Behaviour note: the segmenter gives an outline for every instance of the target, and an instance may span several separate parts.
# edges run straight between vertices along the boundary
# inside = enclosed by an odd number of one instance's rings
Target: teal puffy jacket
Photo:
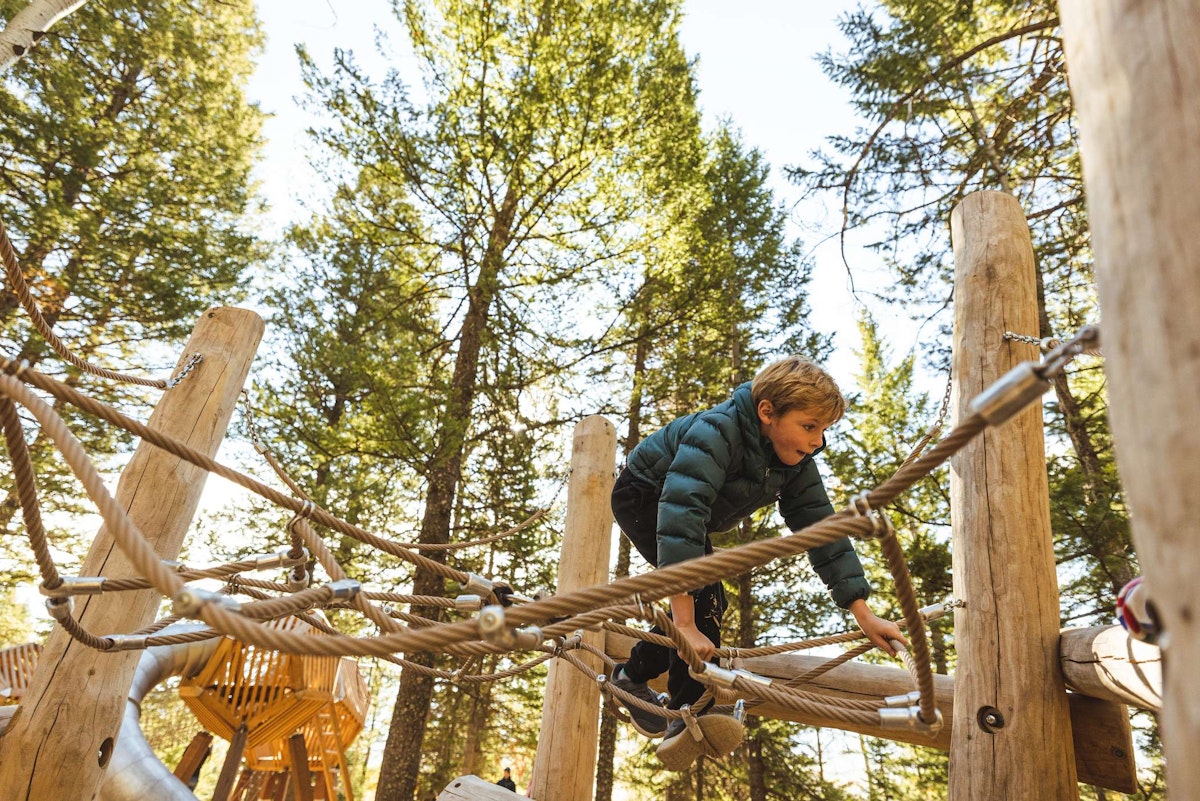
[[[640,443],[628,457],[627,467],[636,479],[660,490],[657,527],[658,567],[703,556],[708,533],[728,530],[758,509],[777,501],[780,514],[791,531],[799,530],[834,513],[812,454],[795,466],[785,466],[778,459],[769,440],[762,436],[749,382],[737,387],[731,399],[711,409],[678,418]],[[854,600],[870,596],[870,588],[859,560],[849,540],[844,538],[810,550],[809,560],[839,606],[846,609]]]

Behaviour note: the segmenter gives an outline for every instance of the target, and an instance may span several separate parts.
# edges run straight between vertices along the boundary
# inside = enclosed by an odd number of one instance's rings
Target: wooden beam
[[[53,798],[63,801],[90,801],[97,794],[121,721],[140,652],[100,653],[74,641],[58,626],[51,633],[18,714],[0,741],[0,786],[12,801],[30,801]],[[202,354],[202,360],[180,385],[162,394],[147,424],[212,457],[221,443],[264,328],[258,314],[241,309],[216,308],[201,315],[179,361],[181,368],[193,354]],[[196,510],[207,473],[143,441],[120,476],[115,498],[162,558],[175,559]],[[132,632],[152,622],[162,600],[156,589],[81,597],[75,601],[76,618],[95,635]],[[139,573],[102,525],[79,574],[112,578],[136,577]]]
[[[954,728],[951,751],[949,797],[959,801],[1075,801],[1079,799],[1065,686],[1058,663],[1059,605],[1051,529],[1041,404],[1033,402],[998,428],[993,426],[962,448],[951,460],[951,511],[954,596],[966,602],[954,615],[958,663]],[[1034,336],[1039,334],[1036,271],[1029,230],[1018,202],[1006,193],[983,191],[967,195],[952,212],[951,231],[955,262],[953,365],[955,421],[968,417],[972,400],[1019,363],[1039,358],[1037,346],[1004,340],[1005,331]]]
[[[211,752],[212,734],[202,730],[195,735],[172,773],[184,784],[188,784],[201,768]]]
[[[613,524],[610,499],[614,478],[616,432],[612,424],[601,416],[589,416],[575,426],[566,518],[556,591],[563,593],[607,582]],[[529,797],[542,800],[592,798],[598,749],[600,698],[597,684],[570,664],[554,660],[549,667],[538,748],[529,785]],[[579,650],[577,655],[591,666],[594,675],[603,668],[600,658]],[[584,632],[584,641],[598,648],[603,646],[605,636],[599,631]]]
[[[1170,668],[1165,671],[1161,720],[1169,799],[1200,799],[1200,760],[1195,757],[1200,730],[1200,594],[1197,516],[1200,511],[1200,402],[1200,270],[1196,269],[1200,246],[1200,82],[1200,5],[1193,0],[1112,1],[1061,0],[1060,7],[1072,93],[1075,99],[1100,306],[1110,419],[1119,471],[1133,514],[1131,531],[1146,585],[1163,631],[1160,644]]]
[[[1060,642],[1060,661],[1067,687],[1083,695],[1129,705],[1148,711],[1157,712],[1162,710],[1163,676],[1161,651],[1157,646],[1131,638],[1121,626],[1100,626],[1088,628],[1062,630]]]
[[[945,750],[950,749],[953,710],[954,680],[952,676],[934,675],[934,682],[936,703],[947,725],[934,735],[903,729],[886,729],[881,726],[857,726],[836,719],[810,715],[768,703],[756,706],[750,711],[756,715],[855,732],[861,734]],[[894,695],[905,695],[915,688],[910,672],[901,667],[890,667],[855,661],[837,667],[805,685],[805,690],[829,696],[862,700],[875,700]],[[743,668],[751,672],[783,681],[802,675],[827,661],[827,657],[799,654],[779,655],[742,659]]]
[[[1074,742],[1075,767],[1079,782],[1125,793],[1133,792],[1136,782],[1132,737],[1126,706],[1114,702],[1068,693],[1067,698]],[[954,677],[935,674],[934,681],[936,703],[947,725],[934,735],[908,730],[849,724],[836,719],[808,714],[766,703],[752,707],[751,714],[816,726],[835,728],[890,740],[945,750],[951,749],[954,725]],[[865,700],[905,694],[913,690],[913,682],[908,670],[860,662],[852,662],[837,667],[805,685],[805,690],[828,696]],[[825,657],[800,654],[786,654],[743,659],[743,668],[782,682],[800,676],[826,661]],[[733,696],[722,692],[721,703],[733,702]]]

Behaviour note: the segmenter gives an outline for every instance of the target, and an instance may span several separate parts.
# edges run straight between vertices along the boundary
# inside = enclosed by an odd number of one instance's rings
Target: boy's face
[[[761,432],[771,443],[776,454],[782,463],[789,466],[797,465],[806,456],[813,453],[822,446],[824,434],[831,424],[810,410],[800,408],[792,409],[781,415],[775,413],[773,405],[769,400],[761,400],[757,407]]]

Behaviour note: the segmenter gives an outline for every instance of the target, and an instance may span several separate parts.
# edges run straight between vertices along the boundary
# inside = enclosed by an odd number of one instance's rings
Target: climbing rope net
[[[723,689],[738,698],[734,715],[763,702],[849,724],[905,728],[934,733],[943,725],[936,703],[926,623],[944,614],[951,603],[920,609],[900,543],[884,508],[988,427],[998,425],[1050,389],[1052,379],[1079,354],[1098,352],[1099,330],[1090,325],[1065,342],[1054,342],[1041,362],[1023,362],[970,402],[970,414],[923,454],[924,441],[891,478],[857,495],[845,509],[800,531],[735,547],[693,560],[560,595],[525,596],[477,574],[459,570],[421,552],[477,544],[408,545],[375,534],[326,512],[290,480],[253,434],[256,446],[292,491],[290,495],[263,484],[21,362],[0,356],[0,416],[22,512],[50,615],[76,641],[100,651],[136,650],[227,635],[254,646],[298,654],[376,657],[434,678],[461,683],[480,683],[508,678],[557,658],[593,678],[609,698],[671,718],[688,718],[690,712],[653,707],[610,682],[614,660],[582,637],[585,631],[603,629],[677,649],[707,691],[696,707]],[[784,683],[741,670],[740,659],[857,642],[866,636],[856,631],[761,648],[718,648],[719,665],[701,660],[656,602],[842,538],[877,540],[890,570],[911,647],[898,649],[913,678],[914,692],[882,699],[845,699],[804,689],[818,676],[874,647],[863,643]],[[290,512],[287,549],[198,570],[162,560],[105,486],[98,470],[60,416],[39,392],[124,430],[185,461],[228,480]],[[116,579],[63,575],[55,564],[39,509],[36,479],[17,406],[22,407],[51,440],[99,512],[107,530],[141,577]],[[321,529],[339,533],[458,584],[462,592],[455,598],[375,591],[348,577],[322,536]],[[74,597],[153,589],[172,602],[173,613],[136,632],[104,633],[89,632],[74,615]],[[37,326],[61,355],[70,351],[45,325],[20,271],[13,248],[0,225],[0,252],[9,281]],[[202,354],[192,354],[169,381],[148,381],[95,367],[70,353],[68,361],[88,373],[178,392],[187,390],[186,376],[201,363]],[[364,637],[344,634],[313,611],[332,608],[357,610],[379,633]],[[438,651],[463,659],[455,671],[429,667],[396,655]],[[477,673],[483,656],[512,652],[535,654],[508,670]],[[295,614],[325,634],[316,638],[266,624]],[[177,634],[157,633],[184,617],[204,622],[208,628]],[[440,623],[411,610],[451,609],[460,619]],[[243,574],[272,569],[286,569],[283,581],[266,581]],[[619,622],[632,619],[655,625],[662,635]],[[203,578],[223,581],[220,591],[195,586]],[[306,568],[313,559],[329,579],[321,582]],[[598,674],[583,653],[597,657],[606,667]],[[488,540],[498,539],[531,524],[537,516]],[[1051,343],[1006,333],[1006,337],[1045,346]]]

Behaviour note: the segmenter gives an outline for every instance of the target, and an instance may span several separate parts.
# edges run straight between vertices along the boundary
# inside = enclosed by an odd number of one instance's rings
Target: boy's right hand
[[[710,640],[694,625],[677,625],[676,628],[683,637],[697,653],[703,661],[708,661],[715,653],[717,646]],[[682,651],[678,651],[680,657],[686,659]]]

